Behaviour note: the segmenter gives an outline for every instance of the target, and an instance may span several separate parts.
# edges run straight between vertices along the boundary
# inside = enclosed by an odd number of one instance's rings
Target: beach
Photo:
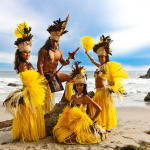
[[[140,146],[140,141],[150,142],[150,134],[147,134],[146,131],[150,131],[150,102],[144,102],[144,98],[150,90],[150,79],[142,79],[138,76],[143,75],[147,72],[129,72],[129,79],[124,80],[124,84],[126,93],[124,96],[124,103],[122,104],[119,103],[117,98],[114,94],[114,100],[117,112],[117,116],[118,120],[116,128],[112,129],[110,133],[108,133],[108,139],[98,144],[84,145],[74,145],[60,144],[53,140],[52,136],[47,137],[37,142],[29,142],[23,143],[19,141],[12,141],[11,131],[0,131],[0,150],[49,150],[71,150],[75,149],[80,150],[96,150],[94,149],[104,150],[106,149],[111,150],[117,147],[121,147],[127,145],[131,145]],[[16,90],[17,88],[21,88],[21,86],[17,87],[8,86],[9,83],[14,83],[19,84],[21,83],[18,77],[15,72],[0,72],[0,122],[3,121],[9,120],[13,118],[10,114],[6,112],[4,106],[2,106],[3,102],[6,98],[9,92]],[[88,86],[88,91],[95,91],[94,77],[93,76],[94,72],[85,72],[88,76],[87,84]],[[63,90],[59,92],[55,93],[55,103],[59,102],[63,94]],[[65,83],[63,83],[64,89],[65,87]],[[65,73],[70,73],[69,71]]]
[[[3,150],[55,150],[70,150],[74,149],[83,150],[93,150],[97,149],[100,150],[104,150],[106,149],[111,150],[119,146],[121,147],[127,145],[131,145],[140,146],[139,142],[142,141],[150,142],[150,135],[144,132],[149,131],[150,131],[150,107],[148,106],[129,106],[127,107],[117,107],[117,113],[118,123],[116,128],[112,129],[110,133],[108,133],[108,139],[98,144],[84,145],[74,145],[60,144],[55,141],[54,141],[52,136],[47,137],[37,142],[28,142],[24,143],[19,141],[12,141],[11,132],[12,131],[0,131],[0,149]],[[8,114],[4,111],[4,106],[3,108],[2,103],[0,103],[0,117],[1,121],[12,119],[12,116]]]

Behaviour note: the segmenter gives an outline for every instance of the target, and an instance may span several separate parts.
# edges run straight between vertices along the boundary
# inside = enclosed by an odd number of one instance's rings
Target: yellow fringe
[[[97,124],[101,126],[106,130],[112,129],[113,128],[117,125],[117,121],[116,112],[113,99],[112,94],[108,93],[110,92],[106,90],[108,89],[104,89],[105,88],[101,89],[96,89],[96,92],[93,98],[92,98],[94,102],[96,102],[102,109],[102,110],[98,116],[95,120],[96,122],[97,120]],[[94,116],[96,111],[95,108],[93,108],[90,104],[89,106],[90,116],[92,117]]]
[[[23,85],[23,91],[18,90],[13,93],[12,96],[6,105],[12,114],[14,118],[13,122],[12,135],[13,140],[20,140],[24,142],[29,141],[37,141],[45,136],[45,124],[43,110],[44,101],[46,90],[45,80],[44,77],[37,72],[32,70],[27,70],[29,71],[22,72],[20,75]],[[19,104],[19,101],[22,96],[23,98],[23,104]],[[11,105],[14,101],[16,104],[16,106]]]
[[[128,78],[128,74],[125,69],[121,66],[122,65],[116,62],[107,62],[107,79],[108,83],[112,88],[114,92],[118,94],[121,93],[121,94],[124,93],[124,89],[123,82],[122,78]]]
[[[69,101],[71,101],[71,97],[73,94],[73,88],[74,82],[70,82],[72,81],[66,83],[65,92],[65,98]]]
[[[49,85],[47,85],[46,96],[45,100],[44,101],[44,109],[45,113],[51,113],[49,112],[53,109],[55,102],[54,97],[54,93],[51,93],[51,89],[50,89]]]
[[[20,75],[20,77],[24,86],[23,92],[24,96],[24,101],[27,107],[28,105],[29,107],[29,102],[33,104],[35,107],[39,105],[44,105],[44,101],[43,100],[45,99],[46,87],[45,80],[44,76],[40,75],[38,72],[31,70],[27,70],[29,71],[22,72]],[[30,98],[30,102],[29,100]]]
[[[23,142],[32,141],[37,142],[35,141],[39,141],[39,139],[44,138],[46,134],[45,126],[45,122],[44,117],[43,110],[41,106],[37,106],[36,109],[34,106],[30,105],[30,107],[26,107],[22,105],[19,105],[19,111],[18,111],[16,116],[14,117],[12,129],[12,139],[15,140],[19,140]]]
[[[86,144],[97,143],[101,142],[101,140],[100,136],[93,127],[94,130],[92,131],[90,127],[93,126],[93,121],[89,118],[87,114],[83,112],[84,109],[82,105],[81,104],[80,108],[76,107],[71,108],[68,106],[64,109],[63,113],[59,116],[58,122],[54,128],[53,131],[54,138],[59,142],[62,143],[66,143],[75,144],[77,143],[82,144]],[[101,127],[97,126],[100,132],[100,133],[105,134],[106,132]],[[75,136],[74,140],[73,141],[72,137]],[[105,138],[105,136],[103,136],[103,141]]]

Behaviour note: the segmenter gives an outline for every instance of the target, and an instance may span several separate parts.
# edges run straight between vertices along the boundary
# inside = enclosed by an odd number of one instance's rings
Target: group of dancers
[[[97,66],[98,69],[94,73],[96,92],[93,98],[89,98],[87,91],[87,76],[84,72],[84,66],[80,66],[81,61],[75,61],[71,67],[72,71],[70,75],[65,73],[56,72],[59,61],[64,66],[69,64],[69,58],[65,60],[63,57],[63,53],[59,48],[59,42],[62,35],[68,32],[65,28],[69,19],[69,14],[64,21],[58,20],[54,21],[53,25],[49,26],[47,30],[50,34],[50,36],[38,53],[37,67],[38,71],[34,71],[33,65],[28,61],[30,57],[30,53],[32,50],[33,35],[30,33],[31,29],[26,22],[20,23],[16,28],[14,33],[17,38],[14,44],[18,47],[15,54],[14,69],[18,73],[23,84],[23,88],[15,90],[9,94],[4,102],[7,111],[13,115],[12,138],[14,140],[19,140],[24,142],[29,141],[37,141],[46,136],[44,113],[49,113],[53,111],[54,105],[53,96],[54,98],[54,93],[63,90],[62,82],[66,82],[66,86],[61,102],[69,101],[68,105],[63,110],[59,117],[57,124],[53,127],[53,135],[55,140],[61,143],[78,144],[85,144],[98,143],[107,138],[107,131],[113,129],[117,124],[116,110],[114,104],[112,93],[116,93],[121,102],[124,92],[122,78],[128,78],[128,74],[122,66],[116,62],[109,62],[109,55],[113,55],[109,47],[112,41],[109,36],[101,36],[99,41],[97,44],[90,36],[86,36],[81,39],[81,43],[85,51],[85,53],[93,64]],[[89,50],[94,51],[98,57],[98,64],[89,54]],[[74,55],[70,56],[74,58]]]

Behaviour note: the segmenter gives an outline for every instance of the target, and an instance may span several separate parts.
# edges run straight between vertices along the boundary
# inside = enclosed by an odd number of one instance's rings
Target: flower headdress
[[[84,67],[83,66],[79,66],[79,64],[82,62],[78,61],[75,61],[74,64],[75,67],[74,68],[72,64],[72,67],[71,65],[72,71],[71,75],[76,85],[76,83],[81,83],[86,84],[86,74],[84,72]]]
[[[48,27],[47,31],[49,32],[51,36],[50,35],[50,39],[51,39],[59,41],[60,37],[64,34],[68,32],[69,31],[65,30],[67,23],[69,19],[69,13],[64,21],[61,21],[60,17],[59,20],[53,21],[54,24]]]
[[[32,39],[33,35],[30,33],[31,29],[31,27],[28,27],[27,23],[25,22],[21,23],[17,26],[17,27],[14,32],[14,34],[17,38],[17,39],[14,44],[17,45],[17,46],[19,50],[19,52],[26,51],[32,51]]]

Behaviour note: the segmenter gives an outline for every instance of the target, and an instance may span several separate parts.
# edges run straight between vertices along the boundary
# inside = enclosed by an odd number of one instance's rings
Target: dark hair
[[[82,94],[83,92],[83,96],[88,94],[87,91],[87,84],[84,84],[84,88]],[[74,83],[73,88],[75,92],[76,95],[78,93],[76,89],[76,85]]]
[[[45,49],[46,51],[46,53],[48,57],[49,61],[51,61],[51,59],[49,55],[49,51],[51,48],[50,37],[48,37],[48,38],[43,46],[42,46],[38,52],[38,56],[42,50]],[[58,46],[59,48],[59,43]]]
[[[107,55],[106,58],[106,62],[105,63],[109,62],[110,60],[109,55]]]
[[[102,42],[100,42],[99,43],[94,45],[93,50],[96,54],[97,50],[101,47],[105,47],[104,48],[106,52],[106,53],[111,54],[109,51],[110,48],[109,47],[111,43],[113,40],[112,41],[109,35],[105,37],[103,34],[101,37],[100,35],[100,41],[102,40]]]
[[[33,68],[34,69],[33,65],[29,62],[28,62],[23,58],[21,57],[21,53],[23,52],[19,52],[19,49],[17,49],[15,53],[14,67],[14,71],[15,69],[18,75],[19,71],[19,65],[21,62],[26,63],[28,69]]]

